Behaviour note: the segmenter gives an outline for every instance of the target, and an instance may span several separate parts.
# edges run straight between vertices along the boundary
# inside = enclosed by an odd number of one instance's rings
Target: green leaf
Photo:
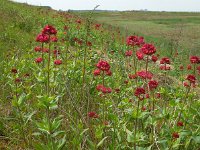
[[[18,102],[18,106],[21,106],[24,102],[26,98],[26,94],[24,93],[20,95]]]
[[[82,135],[90,129],[88,128],[86,129],[85,129],[81,132],[80,136],[84,136]]]
[[[103,142],[109,137],[105,137],[97,144],[97,148],[101,146],[102,146]]]
[[[35,150],[49,150],[49,147],[43,144],[34,144]]]
[[[86,140],[87,140],[90,150],[96,150],[95,145],[92,141],[87,138]]]
[[[58,150],[59,150],[63,149],[66,143],[66,135],[59,141]]]
[[[26,116],[27,118],[25,124],[27,124],[30,119],[31,121],[32,116],[37,112],[35,111]]]
[[[135,141],[135,138],[133,134],[127,134],[127,141],[130,143]]]
[[[196,143],[200,144],[200,136],[193,136],[192,138]]]

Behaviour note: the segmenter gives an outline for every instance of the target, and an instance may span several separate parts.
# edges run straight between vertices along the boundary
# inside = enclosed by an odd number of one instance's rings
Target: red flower
[[[76,42],[81,46],[83,43],[84,42],[80,39],[79,38]]]
[[[170,59],[166,57],[164,57],[160,60],[160,64],[170,64]]]
[[[43,34],[47,34],[50,35],[55,34],[53,35],[57,34],[57,30],[55,29],[56,28],[50,25],[46,25],[43,29],[42,32]]]
[[[161,96],[161,94],[160,93],[156,93],[156,98],[160,98]]]
[[[148,78],[146,79],[152,79],[153,75],[151,72],[147,71],[148,72],[144,71],[139,71],[138,73],[137,71],[137,75],[142,78],[144,79]]]
[[[154,63],[155,62],[158,60],[158,57],[154,55],[153,54],[151,59]]]
[[[99,117],[97,113],[95,112],[88,112],[88,116],[91,118],[98,118]]]
[[[101,71],[102,70],[97,69],[95,70],[94,70],[93,74],[95,75],[93,76],[97,76],[100,75]]]
[[[43,49],[39,46],[37,46],[34,48],[35,52],[39,52]]]
[[[119,87],[118,89],[117,87],[115,90],[116,93],[119,93],[120,91]]]
[[[145,95],[146,99],[150,98],[149,94],[147,94]]]
[[[198,56],[191,56],[190,58],[190,62],[193,63],[199,63],[200,59]]]
[[[187,67],[187,70],[191,70],[192,68],[193,67],[189,64]]]
[[[47,43],[50,41],[49,36],[45,34],[39,34],[38,36],[37,34],[36,41],[36,42]]]
[[[108,121],[104,121],[103,124],[104,125],[106,126],[110,124],[109,123]]]
[[[75,23],[81,24],[81,20],[79,19],[75,21],[77,22]]]
[[[182,65],[179,67],[181,71],[184,69],[183,65]]]
[[[51,37],[51,41],[53,42],[57,42],[58,40],[59,39],[55,36],[53,37]]]
[[[188,82],[185,82],[183,83],[184,87],[189,87],[189,86]]]
[[[136,88],[134,95],[138,97],[139,97],[144,94],[145,94],[145,89],[141,87],[137,87],[139,88]]]
[[[144,57],[144,55],[140,50],[136,52],[136,57],[137,55],[138,60],[142,60]]]
[[[15,74],[18,72],[16,68],[12,68],[14,69],[11,69],[11,72]]]
[[[87,46],[91,47],[92,45],[92,44],[89,40],[87,43]]]
[[[179,121],[178,123],[177,121],[177,126],[183,126],[183,122]]]
[[[35,61],[37,63],[41,63],[43,60],[43,58],[39,57],[40,58],[36,58]]]
[[[128,84],[128,80],[125,80],[124,83],[127,84]]]
[[[95,27],[96,31],[97,29],[98,31],[101,26],[101,24],[96,24]]]
[[[150,90],[156,89],[158,85],[158,82],[154,80],[150,80],[152,81],[149,81],[148,85],[149,85]]]
[[[144,105],[141,109],[142,111],[146,111],[146,107]]]
[[[128,56],[126,57],[131,56],[132,56],[133,53],[132,50],[129,50],[125,52],[125,56]]]
[[[25,78],[31,76],[29,75],[31,74],[28,73],[24,74],[24,76]]]
[[[137,75],[136,74],[130,75],[132,74],[127,75],[129,76],[129,79],[136,79],[137,77]]]
[[[112,89],[111,88],[107,88],[103,86],[101,89],[101,92],[105,94],[107,93],[111,93],[112,91]]]
[[[47,48],[43,48],[43,52],[46,53],[50,52],[49,51],[49,49]]]
[[[58,50],[53,50],[54,55],[59,55],[60,53],[60,51]]]
[[[179,138],[179,134],[176,132],[175,131],[172,135],[172,137],[176,139]]]
[[[62,64],[62,60],[57,59],[57,60],[54,61],[55,66],[56,65],[58,65]]]
[[[188,75],[186,79],[191,83],[195,83],[196,79],[197,78],[193,75]]]
[[[128,36],[130,37],[127,37],[126,41],[127,45],[132,46],[136,46],[134,45],[139,46],[140,46],[144,44],[144,38],[142,37],[132,36]]]
[[[198,66],[197,69],[200,73],[200,66]]]
[[[112,76],[112,73],[109,69],[107,72],[106,70],[106,75],[111,76]]]
[[[168,66],[162,65],[161,67],[160,65],[160,70],[170,70],[171,69],[170,66]]]
[[[149,43],[145,44],[144,44],[140,50],[145,54],[147,55],[151,55],[155,53],[156,51],[156,49],[153,44],[147,44]]]
[[[96,67],[103,71],[108,71],[110,68],[110,66],[107,61],[101,60],[100,60],[96,66],[98,66]]]
[[[101,91],[103,87],[104,86],[100,84],[96,86],[96,89],[99,91]]]
[[[15,81],[15,83],[17,83],[21,82],[21,79],[20,78],[16,78]]]
[[[65,25],[64,28],[64,30],[68,30],[69,28],[69,27]]]

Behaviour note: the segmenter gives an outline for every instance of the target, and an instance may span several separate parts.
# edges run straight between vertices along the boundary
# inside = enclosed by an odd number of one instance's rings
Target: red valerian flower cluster
[[[38,34],[36,38],[36,42],[45,43],[51,42],[50,41],[50,40],[53,42],[57,42],[57,40],[58,40],[56,36],[54,38],[53,36],[51,40],[50,38],[50,35],[56,35],[57,34],[57,30],[55,29],[56,28],[50,25],[47,25],[43,28],[42,33]]]
[[[169,58],[167,57],[163,57],[160,61],[161,66],[160,67],[161,70],[169,70],[172,68],[169,66],[166,65],[171,63]]]
[[[170,70],[171,69],[170,66],[168,66],[162,65],[161,67],[160,65],[160,70]]]
[[[189,88],[189,86],[188,82],[184,82],[183,85],[183,86],[187,88],[188,86]]]
[[[81,20],[79,19],[77,19],[76,22],[77,24],[81,24]]]
[[[48,43],[50,40],[49,36],[46,34],[45,34],[41,33],[43,34],[38,34],[36,38],[36,42],[44,43]]]
[[[95,29],[98,30],[100,29],[101,25],[102,24],[95,24]]]
[[[51,42],[57,42],[58,40],[59,39],[55,36],[53,37],[51,37]]]
[[[145,79],[150,79],[148,80],[152,79],[153,75],[151,72],[147,71],[147,72],[143,70],[138,72],[137,71],[137,75],[142,78]]]
[[[144,98],[145,90],[143,87],[140,87],[136,88],[136,89],[134,93],[134,95],[140,99],[141,100],[145,99]]]
[[[96,67],[99,69],[94,70],[93,74],[95,75],[93,76],[97,76],[101,74],[101,70],[102,71],[104,72],[105,70],[105,74],[109,76],[113,75],[112,74],[111,69],[110,71],[110,66],[108,62],[103,60],[100,60],[96,65]]]
[[[61,54],[62,53],[58,50],[53,50],[53,54],[56,55],[56,56]]]
[[[198,66],[197,69],[199,76],[200,74],[200,66]]]
[[[43,34],[52,35],[56,35],[57,34],[57,30],[55,29],[56,28],[50,25],[46,25],[43,29],[42,32]]]
[[[179,134],[176,132],[175,131],[172,135],[173,138],[175,139],[179,138]]]
[[[184,68],[182,64],[179,68],[182,72]]]
[[[88,117],[93,118],[99,118],[99,115],[95,112],[88,112]]]
[[[196,78],[194,75],[190,74],[191,75],[188,75],[186,79],[190,82],[190,83],[195,84]]]
[[[158,60],[158,57],[154,55],[152,55],[151,59],[154,63],[155,62]]]
[[[108,87],[102,86],[104,85],[99,84],[99,86],[98,84],[96,88],[99,92],[100,91],[105,94],[113,92],[112,91],[112,89]]]
[[[42,57],[39,57],[35,59],[36,64],[37,63],[41,63],[43,61]]]
[[[177,122],[177,126],[182,127],[183,126],[183,122],[182,121],[178,121],[180,122]]]
[[[110,68],[110,66],[108,62],[103,60],[101,60],[97,63],[96,67],[102,71],[108,71]]]
[[[154,80],[149,81],[148,83],[150,90],[156,89],[158,85],[158,82]]]
[[[128,56],[126,57],[131,56],[132,56],[133,52],[132,50],[128,50],[125,52],[125,56]]]
[[[17,83],[21,82],[21,79],[20,78],[16,78],[15,81],[15,83]]]
[[[168,57],[164,57],[160,60],[160,64],[170,64],[170,59]]]
[[[187,70],[191,70],[192,68],[193,67],[189,64],[188,66],[187,64]]]
[[[94,70],[93,74],[95,75],[93,76],[97,76],[100,75],[101,71],[102,70],[97,69],[95,70]]]
[[[192,56],[190,57],[190,61],[192,64],[196,64],[200,62],[200,57],[196,56]]]
[[[16,68],[12,68],[14,69],[11,69],[11,72],[15,74],[18,72]]]
[[[127,36],[126,43],[128,46],[134,46],[132,47],[137,46],[142,46],[144,43],[144,38],[143,37],[133,36],[129,36],[128,38]]]
[[[135,74],[130,74],[128,75],[129,79],[136,79],[137,77],[137,75]]]
[[[139,49],[136,53],[136,55],[138,59],[139,60],[143,60],[144,56],[144,55]]]
[[[151,55],[155,53],[156,51],[156,49],[153,44],[149,44],[147,43],[145,44],[144,44],[140,50],[145,54],[147,55]]]
[[[62,64],[62,60],[57,59],[57,60],[54,61],[55,66],[56,65],[58,65]]]
[[[35,52],[41,52],[42,50],[43,49],[39,46],[37,46],[34,48]]]

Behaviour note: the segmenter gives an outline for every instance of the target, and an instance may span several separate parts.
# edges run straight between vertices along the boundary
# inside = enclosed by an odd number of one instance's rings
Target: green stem
[[[135,124],[134,137],[135,135],[134,140],[135,140],[134,143],[134,149],[136,150],[136,141],[137,135],[136,137],[137,131],[138,118],[139,108],[139,100],[138,98],[137,106],[137,110],[136,117]]]
[[[49,97],[50,90],[50,86],[49,88],[50,84],[50,66],[51,56],[51,52],[50,48],[51,44],[49,41],[49,51],[48,60],[48,64],[47,68],[48,66],[47,70],[47,74],[48,72],[47,77],[47,94]],[[50,39],[50,34],[49,37]]]

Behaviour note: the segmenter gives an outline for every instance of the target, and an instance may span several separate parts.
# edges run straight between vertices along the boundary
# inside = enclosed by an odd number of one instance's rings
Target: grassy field
[[[183,52],[183,55],[189,54],[198,55],[200,54],[200,45],[199,41],[200,37],[200,25],[199,27],[200,19],[200,13],[178,12],[149,12],[133,11],[128,12],[95,12],[93,15],[96,21],[114,26],[120,28],[123,33],[127,36],[133,33],[144,36],[147,40],[157,44],[158,48],[159,46],[162,52],[163,50],[165,55],[167,50],[168,51],[167,55],[171,55],[171,51],[178,49],[179,53]],[[85,12],[81,12],[80,15],[85,17],[89,13]]]
[[[0,6],[0,58],[2,58],[6,51],[7,52],[12,52],[18,49],[24,50],[28,45],[29,49],[31,46],[31,42],[35,40],[32,36],[36,35],[36,31],[49,22],[52,22],[53,19],[50,17],[46,17],[44,16],[52,15],[56,13],[55,11],[51,9],[50,11],[48,7],[39,7],[35,6],[35,7],[25,4],[22,4],[9,1],[5,0],[0,0],[1,5]]]
[[[75,13],[56,11],[48,7],[37,7],[24,4],[20,4],[5,0],[0,0],[0,55],[0,119],[0,150],[130,150],[197,150],[200,146],[200,98],[200,82],[199,50],[194,37],[198,38],[198,15],[187,13],[165,13],[143,12],[121,12],[113,13],[107,12],[95,13],[88,18],[88,13],[81,13],[81,17]],[[144,36],[144,39],[138,36],[131,36],[135,34]],[[196,55],[191,57],[190,52]],[[95,23],[101,22],[103,26]],[[92,18],[97,18],[95,22]]]

